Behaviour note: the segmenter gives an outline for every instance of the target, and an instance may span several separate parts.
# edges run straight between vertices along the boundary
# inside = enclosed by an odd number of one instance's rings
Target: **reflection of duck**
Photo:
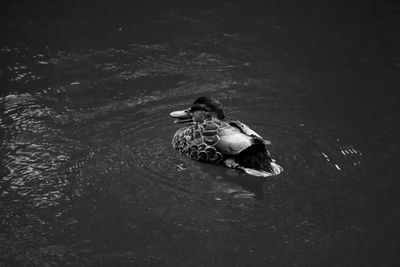
[[[222,163],[231,168],[241,169],[247,173],[252,175],[265,177],[278,174],[284,169],[275,163],[266,147],[270,142],[265,140],[246,125],[238,121],[232,120],[223,121],[225,116],[220,102],[214,98],[204,97],[199,97],[190,108],[180,111],[176,111],[169,113],[172,117],[176,118],[175,122],[180,123],[186,122],[191,124],[189,126],[179,129],[175,134],[172,141],[173,147],[192,159],[204,162],[215,163],[217,164]]]

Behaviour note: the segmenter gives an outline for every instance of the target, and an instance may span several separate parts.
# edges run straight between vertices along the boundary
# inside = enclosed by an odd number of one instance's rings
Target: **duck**
[[[175,119],[173,123],[184,124],[188,124],[186,126],[177,130],[172,139],[172,147],[192,160],[214,164],[222,164],[229,168],[238,169],[252,176],[267,177],[280,174],[284,169],[272,158],[267,146],[271,145],[270,141],[264,139],[247,125],[237,120],[226,120],[222,104],[214,97],[203,96],[196,99],[190,107],[185,109],[171,112],[170,116]]]

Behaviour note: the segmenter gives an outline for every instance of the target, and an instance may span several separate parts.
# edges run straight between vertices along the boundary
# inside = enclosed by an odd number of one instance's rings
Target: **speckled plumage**
[[[238,154],[243,150],[252,145],[254,139],[262,140],[260,136],[242,123],[237,121],[230,121],[229,123],[214,118],[198,123],[193,123],[186,127],[179,129],[175,134],[172,141],[173,147],[190,158],[194,160],[211,163],[219,163],[224,159]],[[268,141],[263,141],[267,144],[268,144]]]
[[[266,147],[270,142],[265,140],[259,135],[247,126],[239,121],[231,120],[224,120],[225,118],[221,103],[214,98],[206,97],[199,97],[190,108],[178,111],[174,111],[170,113],[177,123],[190,123],[189,125],[178,130],[175,134],[172,141],[173,147],[183,154],[192,159],[198,161],[217,164],[222,163],[227,167],[241,170],[251,175],[266,177],[279,174],[283,169],[279,165],[275,163]]]
[[[201,123],[194,123],[186,127],[179,129],[175,134],[172,141],[173,147],[190,158],[194,160],[205,162],[214,163],[219,164],[224,157],[217,149],[216,146],[220,139],[218,133],[221,128],[229,126],[225,123],[215,119],[213,120],[208,120]]]

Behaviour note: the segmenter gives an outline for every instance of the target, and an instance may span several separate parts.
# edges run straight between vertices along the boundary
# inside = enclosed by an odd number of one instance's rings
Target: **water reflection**
[[[2,103],[4,110],[2,121],[3,123],[2,128],[6,129],[6,136],[2,143],[2,151],[6,157],[6,161],[3,162],[4,166],[8,171],[8,175],[4,176],[3,180],[8,182],[8,189],[21,196],[28,197],[30,202],[35,206],[46,205],[53,205],[62,194],[57,190],[65,186],[66,180],[55,180],[49,177],[64,161],[66,157],[53,141],[49,134],[56,134],[56,131],[51,129],[43,120],[52,115],[52,111],[49,108],[39,105],[30,94],[24,94],[22,95],[10,95],[2,99]],[[10,194],[11,192],[4,190],[2,194]]]

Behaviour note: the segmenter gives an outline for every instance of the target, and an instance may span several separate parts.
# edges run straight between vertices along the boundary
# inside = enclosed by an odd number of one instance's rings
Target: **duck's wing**
[[[270,145],[272,143],[270,142],[271,141],[265,140],[257,133],[248,126],[245,124],[237,120],[230,120],[226,122],[232,126],[237,128],[242,132],[247,135],[257,139],[261,141],[266,145]]]
[[[225,122],[218,121],[219,125],[215,132],[218,136],[217,141],[215,144],[216,149],[224,155],[231,156],[239,154],[240,152],[254,144],[254,138],[244,133],[239,129]]]
[[[241,152],[247,148],[254,144],[252,138],[240,132],[224,134],[228,131],[221,130],[220,132],[219,139],[218,143],[215,145],[218,151],[225,155],[231,156],[239,154]]]

